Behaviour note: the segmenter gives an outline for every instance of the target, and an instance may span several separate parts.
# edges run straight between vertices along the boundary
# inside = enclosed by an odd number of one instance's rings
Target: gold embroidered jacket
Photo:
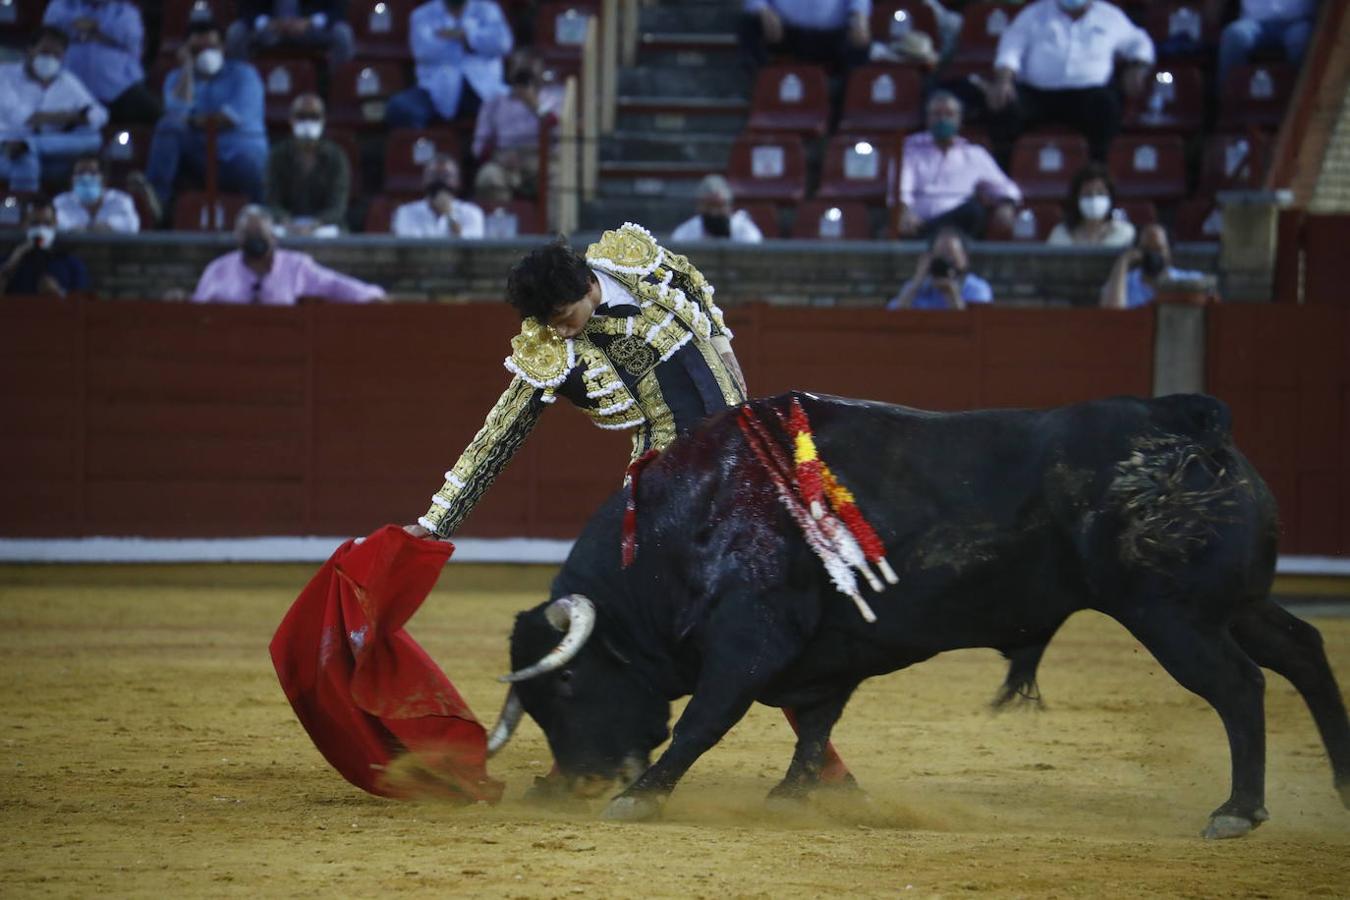
[[[713,298],[713,288],[687,259],[660,246],[644,228],[630,223],[606,233],[585,252],[588,265],[617,279],[639,303],[633,315],[594,315],[578,337],[565,341],[546,325],[526,318],[504,365],[514,376],[474,439],[448,472],[420,525],[445,537],[456,529],[523,443],[545,407],[561,395],[583,410],[601,429],[633,430],[633,459],[652,448],[660,450],[715,411],[742,403],[745,397],[715,344],[732,337]]]

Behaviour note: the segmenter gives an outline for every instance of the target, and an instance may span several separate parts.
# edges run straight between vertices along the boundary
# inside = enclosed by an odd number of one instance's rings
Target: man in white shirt
[[[1156,60],[1151,38],[1113,4],[1096,0],[1036,0],[1019,13],[1001,35],[995,60],[994,80],[985,86],[989,117],[989,130],[999,160],[1007,165],[1013,141],[1023,132],[1044,124],[1062,124],[1079,130],[1087,138],[1092,158],[1104,162],[1110,141],[1120,129],[1122,106],[1120,88],[1132,96],[1142,91],[1147,69]],[[1120,89],[1112,82],[1119,71]]]
[[[107,122],[107,112],[77,77],[64,67],[64,57],[68,44],[67,36],[57,28],[45,26],[36,31],[22,62],[0,65],[0,179],[8,179],[12,191],[37,192],[43,172],[49,177],[60,177],[73,157],[96,151],[100,145],[99,129]]]
[[[57,196],[54,201],[58,230],[133,234],[139,231],[140,221],[132,198],[124,192],[106,187],[102,166],[97,155],[86,155],[75,161],[71,190]]]
[[[431,0],[414,9],[409,21],[410,47],[415,63],[417,85],[391,96],[386,108],[385,123],[392,128],[424,128],[433,123],[473,118],[482,102],[508,91],[503,76],[503,58],[512,50],[514,39],[510,26],[499,5],[493,0]]]
[[[733,196],[729,185],[724,177],[715,174],[706,176],[700,184],[697,193],[697,208],[698,214],[679,225],[670,235],[673,242],[724,239],[729,239],[734,242],[760,243],[764,236],[745,210],[732,210]]]
[[[1220,42],[1218,58],[1218,77],[1221,88],[1229,71],[1236,66],[1245,64],[1253,50],[1283,48],[1288,63],[1298,66],[1311,38],[1318,5],[1317,0],[1242,0],[1240,16],[1224,28]]]
[[[456,196],[460,188],[460,175],[458,166],[452,157],[440,153],[427,163],[423,175],[426,198],[400,205],[392,219],[392,232],[399,237],[482,239],[484,235],[484,214],[481,208],[470,202],[459,200]]]

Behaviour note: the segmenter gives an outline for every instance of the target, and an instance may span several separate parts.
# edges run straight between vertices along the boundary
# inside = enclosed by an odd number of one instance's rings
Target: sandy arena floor
[[[614,825],[588,814],[541,810],[522,804],[520,794],[549,765],[542,735],[530,722],[490,769],[509,784],[505,801],[496,808],[394,802],[363,795],[326,766],[297,723],[276,682],[266,651],[270,635],[312,567],[0,568],[0,728],[5,778],[0,787],[0,882],[4,896],[215,896],[219,895],[597,897],[1035,896],[1350,896],[1350,815],[1332,791],[1330,772],[1306,708],[1284,680],[1271,675],[1267,694],[1270,822],[1247,839],[1209,844],[1197,837],[1209,811],[1228,795],[1228,750],[1216,715],[1177,685],[1113,622],[1086,613],[1074,618],[1049,650],[1041,672],[1047,710],[991,715],[986,704],[1003,677],[1003,664],[993,651],[956,653],[870,683],[855,697],[835,735],[838,747],[874,800],[870,808],[814,808],[788,820],[766,814],[761,800],[789,762],[791,734],[777,710],[757,709],[682,782],[659,825]],[[549,572],[452,567],[409,629],[446,670],[479,715],[490,720],[499,707],[508,628],[515,612],[539,601]],[[1343,688],[1350,684],[1350,618],[1317,620]]]

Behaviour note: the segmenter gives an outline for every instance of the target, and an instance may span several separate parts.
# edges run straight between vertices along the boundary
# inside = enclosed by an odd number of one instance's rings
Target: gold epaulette
[[[506,368],[532,386],[544,392],[543,401],[549,403],[554,402],[556,388],[563,383],[577,363],[573,340],[561,338],[552,328],[543,325],[533,318],[528,318],[523,321],[520,334],[511,339],[512,353],[504,362]]]
[[[585,256],[587,263],[593,268],[607,272],[625,284],[630,285],[655,271],[663,262],[666,252],[646,229],[634,223],[626,222],[619,228],[604,232],[599,240],[588,247]]]

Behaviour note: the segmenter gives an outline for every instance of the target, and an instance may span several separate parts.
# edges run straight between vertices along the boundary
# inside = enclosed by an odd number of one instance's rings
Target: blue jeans
[[[1253,50],[1283,47],[1288,62],[1296,66],[1300,63],[1312,35],[1313,19],[1261,20],[1241,18],[1234,21],[1224,28],[1221,37],[1218,56],[1218,73],[1219,83],[1222,87],[1230,70],[1237,66],[1245,64]]]
[[[77,132],[36,134],[20,139],[27,145],[27,152],[12,160],[6,152],[0,152],[0,179],[8,180],[11,191],[38,192],[44,173],[49,180],[69,175],[75,158],[82,155],[98,153],[102,140],[97,132]]]
[[[204,133],[182,121],[166,115],[156,127],[149,150],[146,178],[164,203],[172,194],[175,181],[181,168],[198,177],[205,172],[206,142]],[[247,195],[252,202],[262,202],[267,152],[265,138],[252,141],[241,136],[223,135],[218,140],[218,165],[219,183],[222,190]]]
[[[439,115],[429,92],[420,86],[414,86],[391,96],[386,105],[385,124],[391,128],[401,128],[424,129],[431,125],[450,121]],[[480,97],[465,79],[462,86],[455,119],[473,118],[481,106]]]

